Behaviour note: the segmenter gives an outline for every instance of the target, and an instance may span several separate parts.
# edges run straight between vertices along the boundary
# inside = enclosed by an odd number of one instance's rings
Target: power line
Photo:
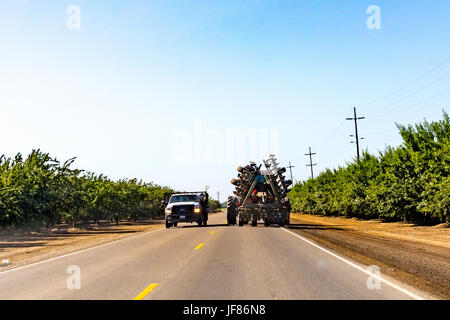
[[[290,172],[291,179],[292,183],[294,183],[293,178],[292,172],[292,168],[296,167],[294,166],[293,165],[292,167],[291,162],[289,162],[289,166],[286,168],[289,168]]]
[[[311,170],[311,179],[314,179],[313,166],[316,166],[317,164],[318,163],[313,164],[312,161],[312,155],[316,155],[316,153],[312,153],[311,151],[311,147],[309,147],[309,153],[304,155],[309,156],[310,160],[310,164],[309,165],[307,164],[306,166],[309,166]]]
[[[354,117],[350,118],[346,118],[346,120],[353,120],[355,125],[355,138],[357,153],[357,158],[358,162],[360,158],[359,149],[359,140],[360,140],[358,136],[358,132],[357,121],[360,120],[365,119],[365,117],[357,117],[356,112],[356,107],[354,107]],[[353,141],[352,142],[353,144]]]
[[[382,97],[371,102],[365,105],[367,105],[372,104],[380,101],[390,97],[402,91],[418,81],[422,79],[431,73],[445,64],[449,61],[450,61],[450,58],[446,58],[445,60],[440,63],[417,78],[411,81],[405,85],[396,90],[393,91]]]
[[[419,106],[427,102],[431,101],[440,96],[441,96],[450,91],[450,87],[449,87],[444,90],[422,101],[414,104],[408,105],[405,106],[396,110],[395,113],[400,112],[398,111],[403,111],[407,109],[412,110],[417,108],[417,106]],[[378,114],[380,115],[371,116],[371,118],[380,117],[385,115],[382,114]]]
[[[448,113],[446,109],[447,109],[446,107],[442,107],[439,112],[435,112],[426,116],[425,117],[425,118],[433,116],[440,114],[442,116],[443,111],[444,112],[447,112]]]
[[[344,123],[345,122],[345,118],[335,129],[330,132],[329,136],[333,136],[341,127]]]
[[[426,85],[397,101],[379,109],[369,114],[372,115],[378,113],[387,109],[397,104],[406,100],[420,92],[429,87],[435,83],[439,81],[450,74],[450,71],[446,72],[446,73],[430,82]]]

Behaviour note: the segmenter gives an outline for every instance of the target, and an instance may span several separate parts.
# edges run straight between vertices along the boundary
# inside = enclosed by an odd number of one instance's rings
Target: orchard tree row
[[[403,141],[399,147],[388,147],[377,155],[371,155],[365,151],[359,161],[355,160],[347,165],[333,170],[329,169],[321,173],[317,178],[308,180],[297,184],[293,187],[289,195],[293,211],[314,214],[354,217],[367,219],[378,218],[389,220],[420,221],[436,223],[450,221],[450,126],[448,113],[443,112],[443,119],[435,122],[424,122],[410,126],[397,125]]]
[[[26,160],[20,153],[13,158],[0,157],[0,226],[9,228],[50,226],[57,223],[75,223],[81,221],[89,221],[97,223],[101,220],[109,220],[118,222],[119,218],[133,220],[151,218],[163,214],[161,203],[164,193],[173,191],[168,188],[132,179],[126,179],[114,181],[103,175],[98,175],[80,170],[71,168],[74,159],[61,163],[49,155],[38,150],[33,150]]]

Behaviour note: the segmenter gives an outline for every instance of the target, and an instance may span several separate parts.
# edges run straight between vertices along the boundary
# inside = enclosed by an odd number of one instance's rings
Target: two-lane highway
[[[181,224],[178,228],[160,229],[104,245],[5,272],[0,272],[0,299],[412,299],[422,298],[421,294],[389,280],[384,280],[379,283],[366,271],[367,267],[348,260],[284,229],[275,227],[227,226],[225,213],[210,215],[209,226],[200,228],[195,225]],[[69,266],[80,271],[80,289],[67,285],[68,279],[75,275],[67,273]]]

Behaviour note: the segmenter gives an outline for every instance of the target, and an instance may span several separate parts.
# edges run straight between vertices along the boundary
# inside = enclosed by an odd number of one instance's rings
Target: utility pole
[[[313,166],[317,165],[317,163],[313,164],[312,161],[312,155],[316,155],[316,153],[312,153],[311,151],[311,147],[309,147],[309,153],[304,155],[309,156],[310,160],[310,164],[309,165],[307,164],[306,166],[309,166],[311,170],[311,179],[315,178],[314,177],[313,170]]]
[[[355,138],[357,153],[357,159],[359,162],[360,157],[359,148],[359,140],[358,133],[357,120],[365,119],[365,117],[357,117],[356,112],[356,107],[354,107],[354,117],[350,118],[346,118],[346,120],[354,120],[355,130]]]
[[[219,203],[220,205],[220,191],[217,191],[217,200]]]
[[[291,162],[289,162],[289,166],[286,168],[289,168],[290,172],[291,180],[293,184],[294,184],[292,172],[292,168],[296,167],[294,166],[293,165],[292,167]]]

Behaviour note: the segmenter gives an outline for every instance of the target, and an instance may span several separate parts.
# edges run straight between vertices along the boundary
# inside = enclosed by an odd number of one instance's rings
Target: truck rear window
[[[195,195],[174,195],[176,196],[172,196],[170,200],[170,203],[181,202],[193,202],[197,201],[197,196]]]

